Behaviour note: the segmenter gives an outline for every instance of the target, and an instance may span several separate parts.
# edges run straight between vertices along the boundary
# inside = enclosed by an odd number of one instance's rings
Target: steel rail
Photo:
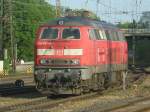
[[[99,111],[97,112],[107,112],[116,111],[120,109],[123,109],[136,104],[144,101],[149,101],[150,100],[150,96],[146,96],[148,97],[144,97],[136,99],[130,100],[126,102],[121,103],[118,105],[114,105],[111,107],[103,109],[99,109]],[[140,111],[135,111],[137,110],[133,111],[130,112],[142,112]],[[141,108],[141,110],[143,109],[147,109],[148,107],[147,108],[145,107],[146,108]],[[149,107],[149,108],[150,108],[150,107]]]
[[[44,109],[48,109],[58,106],[60,104],[65,103],[69,101],[76,101],[85,100],[91,98],[98,97],[99,95],[97,92],[96,93],[92,93],[80,96],[73,96],[63,99],[65,98],[57,99],[46,99],[46,98],[43,100],[33,101],[32,103],[32,101],[28,103],[18,105],[2,108],[0,108],[0,110],[2,110],[4,112],[29,112],[35,110],[35,111],[38,110],[38,111]]]

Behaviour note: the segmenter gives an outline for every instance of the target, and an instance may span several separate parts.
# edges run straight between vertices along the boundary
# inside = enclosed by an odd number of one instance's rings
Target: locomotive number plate
[[[56,49],[55,51],[55,55],[59,55],[59,56],[64,54],[64,50],[62,49]]]

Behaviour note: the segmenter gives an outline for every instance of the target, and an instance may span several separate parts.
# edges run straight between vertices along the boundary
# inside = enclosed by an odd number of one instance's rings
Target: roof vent
[[[82,12],[82,17],[87,18],[91,17],[90,16],[90,12],[85,10]]]

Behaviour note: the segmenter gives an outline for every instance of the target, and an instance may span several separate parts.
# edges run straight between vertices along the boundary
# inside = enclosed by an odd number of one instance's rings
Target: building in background
[[[146,11],[144,12],[143,12],[141,17],[140,20],[140,24],[141,24],[143,28],[150,28],[150,11]]]

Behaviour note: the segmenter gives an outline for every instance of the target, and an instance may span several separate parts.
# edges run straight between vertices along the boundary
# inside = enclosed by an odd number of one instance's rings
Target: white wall
[[[4,71],[3,70],[3,61],[0,61],[0,72]]]

